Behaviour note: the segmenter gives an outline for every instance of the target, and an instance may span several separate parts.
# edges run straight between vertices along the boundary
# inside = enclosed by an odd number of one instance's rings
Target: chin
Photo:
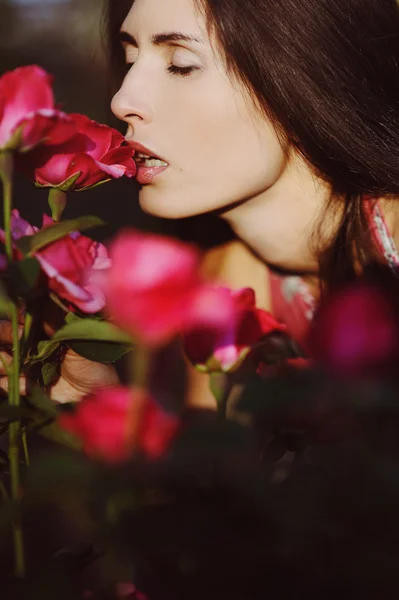
[[[194,216],[204,211],[195,212],[186,209],[192,208],[188,203],[183,201],[179,202],[175,197],[173,199],[168,199],[167,194],[162,194],[162,192],[149,190],[146,188],[142,188],[139,193],[139,203],[142,210],[146,213],[156,217],[168,219],[179,219]]]

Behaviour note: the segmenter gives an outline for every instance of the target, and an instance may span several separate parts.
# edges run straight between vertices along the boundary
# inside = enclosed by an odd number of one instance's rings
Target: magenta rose
[[[397,376],[399,372],[399,285],[398,274],[382,267],[368,272],[354,282],[339,289],[326,298],[320,306],[311,331],[309,344],[312,356],[315,362],[340,375],[352,377],[374,377]]]
[[[186,332],[183,338],[184,349],[190,361],[200,370],[206,372],[232,372],[241,365],[244,359],[265,336],[276,331],[285,332],[287,327],[276,320],[269,312],[256,307],[254,291],[250,288],[244,288],[236,291],[227,290],[233,303],[236,318],[227,322],[227,327],[221,330],[201,324]]]
[[[39,144],[52,145],[63,143],[75,134],[75,127],[67,115],[56,109],[51,84],[53,79],[43,69],[35,65],[18,68],[10,72],[5,73],[0,79],[0,151],[9,150],[16,150],[20,152],[26,152]]]
[[[112,266],[104,278],[103,285],[107,303],[107,309],[116,323],[149,345],[163,344],[186,328],[199,324],[208,324],[213,328],[223,329],[229,320],[233,318],[232,302],[226,291],[207,285],[199,276],[199,251],[192,246],[171,238],[132,230],[121,233],[110,247]]]
[[[74,414],[64,414],[59,419],[60,426],[82,439],[84,451],[90,456],[103,459],[109,462],[120,462],[128,459],[132,452],[132,439],[129,433],[131,409],[134,409],[135,395],[141,399],[140,391],[122,386],[100,389],[85,397],[76,407]],[[158,405],[151,396],[145,398],[143,411],[139,411],[141,420],[138,430],[138,437],[135,441],[135,447],[144,453],[148,458],[155,459],[163,455],[180,428],[180,419],[176,416],[166,412]]]
[[[104,306],[105,301],[103,292],[97,281],[96,274],[109,268],[111,264],[106,247],[102,244],[91,239],[77,232],[73,232],[65,237],[51,243],[38,251],[34,255],[39,262],[43,271],[47,275],[49,288],[64,300],[71,303],[86,313],[94,313],[100,311]],[[19,211],[15,208],[12,212],[11,227],[13,240],[17,240],[26,235],[32,235],[39,230],[20,217]],[[55,223],[49,216],[43,215],[43,227],[49,227]],[[15,259],[21,259],[22,255],[15,247]],[[0,229],[0,240],[4,242],[4,231]]]
[[[123,176],[132,177],[136,174],[136,166],[133,158],[134,152],[119,132],[105,125],[100,124],[83,115],[77,114],[69,114],[75,128],[75,135],[66,142],[52,148],[40,148],[19,159],[18,166],[23,172],[39,186],[48,187],[58,187],[65,191],[73,190],[78,191],[86,189],[112,178],[119,178]]]

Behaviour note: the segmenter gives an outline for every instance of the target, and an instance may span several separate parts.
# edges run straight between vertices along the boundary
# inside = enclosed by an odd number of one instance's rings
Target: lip
[[[150,184],[155,177],[167,169],[169,165],[160,167],[145,167],[140,164],[136,163],[137,169],[136,175],[135,177],[138,183],[142,185]],[[125,138],[128,144],[132,147],[135,152],[140,152],[147,155],[166,162],[163,158],[158,155],[152,150],[136,141],[129,139],[131,140]]]
[[[167,169],[169,167],[141,167],[137,165],[136,181],[142,185],[147,185],[145,184],[152,183],[153,178],[155,177]]]
[[[136,141],[127,139],[125,138],[127,143],[136,151],[134,152],[140,152],[147,155],[164,161],[164,162],[168,162],[158,155],[152,150]]]

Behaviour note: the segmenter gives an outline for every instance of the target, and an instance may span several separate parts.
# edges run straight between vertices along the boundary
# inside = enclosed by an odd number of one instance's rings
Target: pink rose
[[[310,351],[315,362],[320,364],[337,374],[353,377],[374,377],[397,376],[399,372],[399,287],[398,274],[383,268],[378,268],[365,274],[354,282],[332,293],[320,306],[310,334]]]
[[[102,244],[91,239],[76,231],[62,238],[49,244],[34,254],[48,278],[49,288],[65,300],[73,304],[85,313],[94,313],[100,311],[104,306],[105,301],[103,292],[95,277],[98,272],[108,269],[111,264],[106,247]],[[17,240],[26,235],[32,235],[38,231],[37,227],[31,226],[28,222],[21,218],[18,210],[14,209],[12,213],[11,226],[13,240]],[[51,226],[55,223],[49,216],[43,215],[43,227]],[[15,259],[22,259],[21,253],[15,248]],[[0,230],[0,240],[4,242],[4,231]]]
[[[63,143],[73,135],[75,131],[74,125],[65,114],[55,109],[53,94],[51,86],[52,79],[49,74],[36,65],[32,65],[18,68],[10,72],[5,73],[0,79],[0,150],[17,150],[23,153],[40,144],[50,145]]]
[[[68,115],[75,127],[75,135],[67,141],[55,147],[47,148],[41,147],[25,156],[19,158],[17,165],[27,176],[41,186],[48,187],[61,187],[66,191],[72,190],[79,191],[90,187],[113,178],[119,178],[123,176],[132,177],[136,172],[136,166],[133,157],[134,151],[125,141],[122,135],[114,129],[91,120],[86,116],[78,114]]]
[[[35,234],[39,229],[35,226],[30,225],[29,223],[20,216],[19,210],[13,208],[11,215],[11,232],[13,241],[16,241],[25,236],[29,236]],[[22,252],[15,246],[13,246],[13,260],[21,260],[23,256]],[[0,229],[0,240],[4,245],[5,241],[5,234],[4,230]]]
[[[213,372],[217,371],[230,372],[236,369],[253,348],[267,335],[275,331],[286,332],[286,326],[280,323],[267,311],[257,308],[255,302],[255,292],[250,288],[244,288],[237,291],[227,290],[234,304],[234,311],[236,318],[228,321],[224,330],[218,330],[205,324],[200,325],[186,332],[183,338],[184,349],[190,361],[200,370],[208,372]]]
[[[65,414],[59,418],[60,425],[65,429],[77,435],[83,441],[83,449],[88,455],[101,458],[109,462],[119,462],[128,459],[132,453],[132,445],[129,433],[129,422],[128,418],[131,409],[134,405],[135,395],[140,391],[120,386],[100,389],[83,399],[76,407],[74,414],[69,415]],[[141,419],[136,447],[144,453],[148,458],[155,459],[163,455],[180,428],[180,419],[176,416],[165,412],[149,395],[145,398],[144,411],[140,413]]]
[[[199,251],[192,246],[173,239],[132,230],[121,233],[110,247],[112,266],[103,282],[108,310],[115,322],[146,343],[152,345],[162,344],[182,330],[197,323],[210,323],[213,328],[225,327],[227,321],[233,318],[232,304],[228,294],[203,282],[199,276]]]

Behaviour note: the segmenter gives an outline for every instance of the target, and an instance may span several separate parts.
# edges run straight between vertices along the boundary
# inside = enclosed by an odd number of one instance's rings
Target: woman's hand
[[[60,403],[77,402],[94,388],[99,387],[106,387],[115,385],[119,383],[119,379],[116,370],[112,365],[99,363],[91,361],[80,356],[71,350],[68,350],[65,355],[62,361],[60,375],[55,384],[48,388],[49,395],[55,401]],[[8,379],[6,371],[6,367],[12,360],[11,356],[12,334],[11,325],[9,321],[0,321],[0,389],[8,393]],[[29,383],[24,375],[20,377],[20,393],[24,395],[29,387]]]

